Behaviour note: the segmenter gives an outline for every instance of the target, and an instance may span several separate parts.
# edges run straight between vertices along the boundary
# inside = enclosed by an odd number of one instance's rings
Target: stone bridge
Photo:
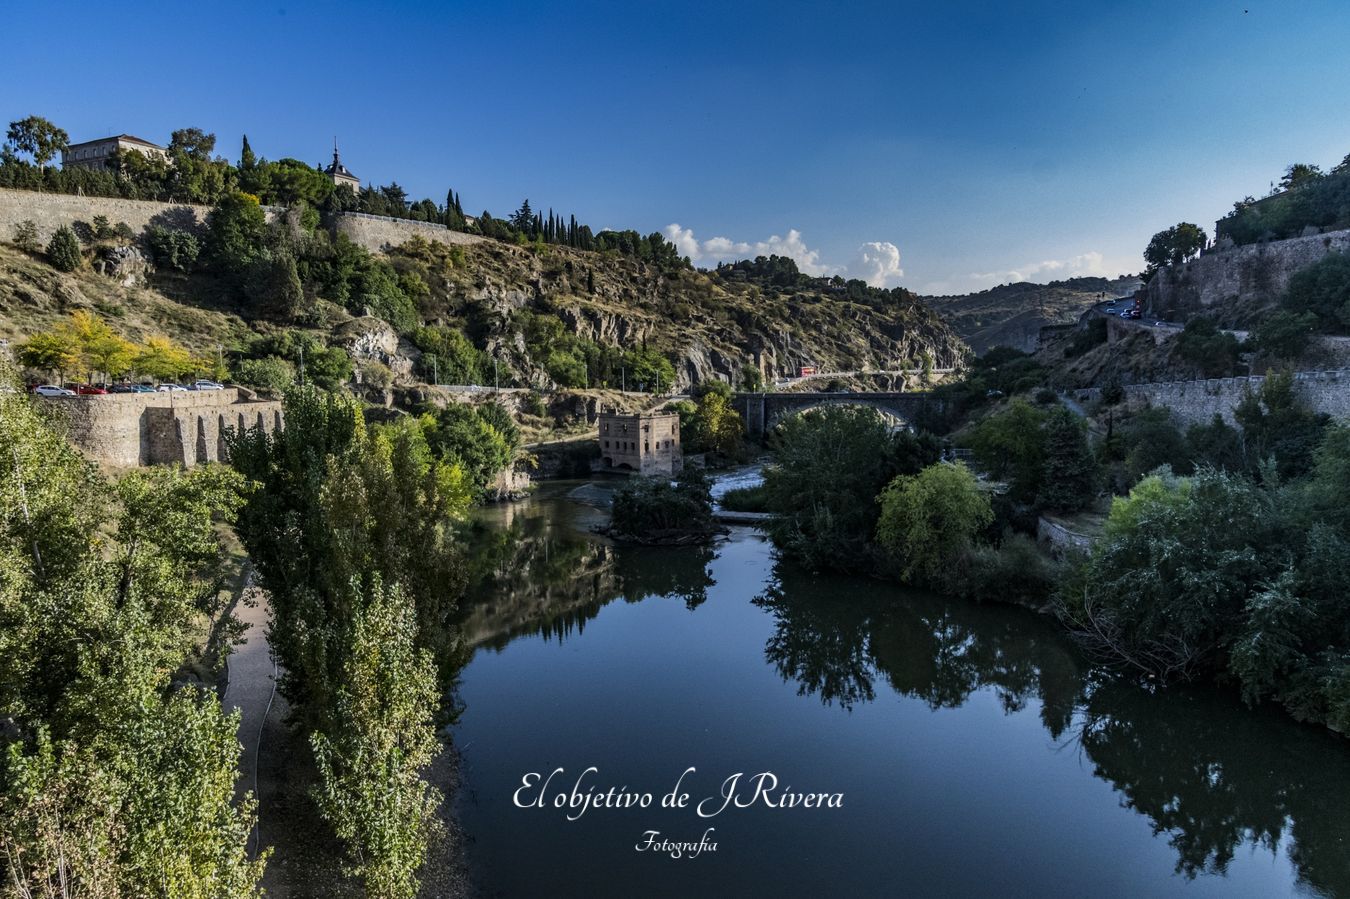
[[[71,442],[92,460],[113,467],[122,468],[156,464],[179,464],[188,465],[226,460],[228,432],[258,427],[269,434],[283,426],[282,403],[274,401],[260,401],[243,398],[235,387],[219,391],[196,391],[47,398],[43,400]]]
[[[830,405],[854,405],[870,407],[909,424],[932,399],[927,391],[914,392],[828,392],[740,393],[733,395],[732,405],[743,418],[748,436],[759,437],[770,431],[784,418],[809,409]]]

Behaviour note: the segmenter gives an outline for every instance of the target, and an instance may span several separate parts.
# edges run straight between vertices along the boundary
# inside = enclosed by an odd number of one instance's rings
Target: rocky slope
[[[995,346],[1004,345],[1026,352],[1034,352],[1040,328],[1046,325],[1073,323],[1090,306],[1103,296],[1113,297],[1131,294],[1143,284],[1137,277],[1125,276],[1113,279],[1086,277],[1041,284],[1025,282],[1000,286],[974,294],[920,298],[922,302],[942,315],[977,354],[983,354]]]
[[[931,310],[909,297],[884,296],[850,297],[828,281],[800,276],[796,283],[781,284],[736,273],[662,269],[625,255],[577,251],[564,247],[521,248],[498,242],[459,248],[421,247],[408,256],[395,253],[395,264],[406,266],[411,258],[432,292],[420,303],[423,320],[459,325],[477,337],[490,354],[505,361],[533,386],[549,386],[540,360],[531,357],[523,322],[530,315],[555,316],[569,333],[598,344],[660,351],[675,362],[677,390],[714,378],[738,382],[743,365],[757,365],[767,379],[796,372],[801,365],[831,370],[885,369],[932,354],[936,368],[962,367],[967,350],[959,336]]]
[[[796,372],[801,365],[828,370],[884,369],[917,364],[928,354],[936,368],[961,368],[969,350],[953,328],[905,291],[873,291],[800,276],[785,284],[737,273],[662,269],[629,256],[551,246],[520,247],[494,241],[464,248],[422,243],[392,250],[389,259],[402,275],[414,276],[427,287],[417,303],[420,322],[460,329],[501,368],[501,383],[549,390],[555,387],[529,331],[543,320],[556,319],[565,335],[602,346],[659,351],[675,364],[677,391],[712,378],[739,382],[744,365],[757,366],[767,379]],[[256,319],[229,300],[209,276],[149,272],[134,283],[86,268],[70,275],[55,271],[41,259],[0,243],[0,338],[14,339],[49,328],[76,309],[95,311],[131,339],[164,332],[202,356],[246,351],[251,338],[291,326]],[[411,342],[377,319],[354,317],[330,303],[322,303],[322,323],[299,327],[349,351],[358,363],[367,358],[387,365],[398,385],[416,381],[418,352]]]

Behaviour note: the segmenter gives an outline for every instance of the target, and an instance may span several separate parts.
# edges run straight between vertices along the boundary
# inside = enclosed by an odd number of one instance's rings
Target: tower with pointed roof
[[[349,186],[354,193],[360,190],[360,180],[340,162],[337,140],[335,136],[334,143],[333,162],[323,170],[331,179],[336,187]]]

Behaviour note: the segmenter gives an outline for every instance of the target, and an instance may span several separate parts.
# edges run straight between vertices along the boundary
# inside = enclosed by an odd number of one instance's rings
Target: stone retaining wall
[[[342,213],[332,217],[331,226],[334,234],[344,234],[355,243],[372,252],[377,252],[404,244],[414,236],[419,236],[424,239],[449,245],[468,245],[478,243],[488,239],[481,236],[450,230],[439,224],[352,213]]]
[[[1190,262],[1162,268],[1144,289],[1144,305],[1148,316],[1177,322],[1216,305],[1250,300],[1269,301],[1282,296],[1293,273],[1316,262],[1329,253],[1350,251],[1350,230],[1342,230],[1279,241],[1245,245],[1209,252]]]
[[[1126,385],[1123,389],[1127,404],[1138,407],[1146,406],[1169,408],[1182,425],[1208,424],[1217,413],[1228,423],[1233,424],[1233,409],[1249,389],[1253,392],[1259,391],[1266,376],[1252,376],[1220,379]],[[1335,418],[1350,418],[1350,370],[1340,370],[1296,372],[1294,386],[1296,394],[1315,411],[1325,413]],[[1079,402],[1094,402],[1101,398],[1101,388],[1082,388],[1071,392]]]
[[[72,443],[93,461],[115,468],[167,463],[190,465],[227,458],[226,439],[228,431],[258,427],[269,433],[283,426],[283,413],[280,401],[243,401],[235,388],[218,391],[200,391],[164,393],[40,398]]]

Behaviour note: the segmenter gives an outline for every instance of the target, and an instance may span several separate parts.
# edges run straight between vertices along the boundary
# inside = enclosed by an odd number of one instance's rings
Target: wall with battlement
[[[1190,262],[1161,269],[1144,290],[1144,303],[1148,316],[1171,321],[1181,321],[1190,315],[1218,305],[1242,301],[1270,301],[1282,295],[1293,273],[1316,262],[1329,253],[1350,251],[1350,229],[1267,243],[1238,246],[1209,252]]]
[[[1123,388],[1127,405],[1137,408],[1147,406],[1169,408],[1183,426],[1209,423],[1217,413],[1228,423],[1233,424],[1233,410],[1248,390],[1258,392],[1266,376],[1232,378],[1128,385]],[[1339,370],[1299,372],[1295,374],[1295,392],[1310,408],[1337,418],[1350,418],[1350,370]],[[1097,401],[1101,396],[1101,388],[1087,388],[1072,391],[1073,396],[1081,402]]]
[[[116,469],[163,463],[195,464],[226,459],[226,442],[228,431],[260,427],[268,434],[284,425],[281,402],[244,400],[236,388],[216,391],[40,398],[68,439],[90,459]]]
[[[481,236],[450,230],[438,224],[353,213],[342,213],[332,217],[331,227],[335,234],[344,234],[355,243],[373,252],[379,252],[388,247],[398,247],[415,236],[449,245],[468,245],[481,242],[488,239]]]

